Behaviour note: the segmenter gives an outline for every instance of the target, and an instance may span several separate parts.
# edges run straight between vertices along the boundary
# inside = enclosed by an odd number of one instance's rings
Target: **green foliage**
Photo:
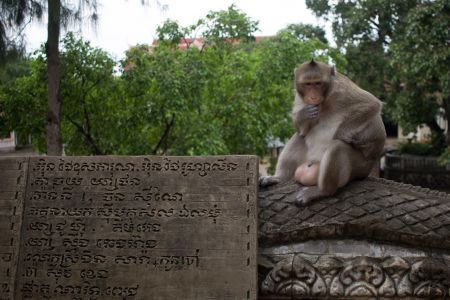
[[[115,124],[107,124],[108,118],[102,116],[106,114],[114,115],[114,111],[106,110],[108,102],[104,100],[103,96],[114,95],[114,91],[110,90],[110,85],[114,83],[113,76],[114,61],[103,51],[91,47],[88,43],[75,38],[72,34],[68,34],[63,40],[63,48],[61,54],[61,95],[65,100],[62,115],[62,129],[67,154],[100,154],[106,152],[101,149],[101,137],[109,137],[102,132],[106,125],[113,129]],[[29,60],[30,73],[15,80],[13,84],[3,85],[0,101],[4,113],[1,117],[2,123],[1,131],[15,131],[22,135],[32,134],[34,147],[41,152],[46,152],[45,131],[47,108],[47,74],[45,55],[43,49],[36,53],[34,57]]]
[[[10,58],[0,69],[0,85],[7,84],[12,82],[16,79],[23,76],[28,75],[30,71],[28,63],[26,58],[20,57],[13,57],[15,58]]]
[[[341,69],[345,69],[345,61],[337,50],[315,38],[303,40],[288,32],[283,32],[273,38],[258,43],[252,42],[252,35],[257,25],[233,6],[226,11],[211,12],[206,20],[201,20],[192,26],[184,28],[170,20],[158,28],[158,34],[163,40],[155,46],[139,45],[130,49],[121,63],[121,75],[114,74],[115,63],[108,54],[69,34],[62,40],[61,63],[61,91],[64,101],[62,116],[62,130],[66,153],[72,155],[109,154],[133,155],[152,154],[193,155],[234,154],[266,154],[268,142],[274,138],[287,139],[293,132],[290,116],[293,99],[293,71],[296,65],[313,57],[318,60],[335,63]],[[41,151],[45,151],[44,130],[46,115],[46,81],[45,56],[42,51],[28,61],[32,71],[1,89],[0,102],[5,113],[0,116],[2,130],[19,129],[33,134],[35,146]],[[192,46],[185,49],[178,49],[177,44],[185,33],[189,37],[193,37],[200,27],[205,27],[210,43],[200,49]]]
[[[394,54],[394,62],[405,71],[399,74],[409,79],[414,78],[415,86],[411,89],[425,89],[430,93],[438,91],[442,92],[444,98],[450,97],[450,71],[448,67],[450,64],[450,46],[449,42],[450,30],[450,3],[445,0],[435,0],[437,1],[427,2],[411,10],[407,16],[405,21],[406,25],[402,35],[397,37],[392,47]]]
[[[400,143],[397,151],[401,154],[407,154],[427,156],[439,156],[443,154],[447,148],[446,142],[444,136],[441,134],[434,132],[431,137],[430,141],[422,143],[418,142],[410,142]]]
[[[373,0],[364,1],[358,0],[319,1],[307,0],[306,4],[318,16],[331,21],[338,46],[344,49],[348,64],[347,68],[349,77],[355,79],[356,83],[386,102],[385,111],[388,118],[397,122],[407,131],[415,131],[416,126],[426,123],[435,133],[442,134],[442,131],[437,124],[435,118],[441,107],[444,111],[446,119],[449,120],[450,110],[450,47],[448,38],[450,34],[450,5],[448,0],[415,0],[407,1]],[[447,137],[447,143],[450,143],[450,133]]]
[[[27,60],[29,71],[30,72],[13,80],[8,80],[0,86],[0,109],[2,113],[0,116],[0,132],[3,134],[14,131],[20,136],[26,136],[29,134],[33,135],[36,148],[43,149],[45,144],[45,127],[46,105],[47,89],[44,80],[46,72],[45,63],[41,56]]]
[[[108,142],[104,138],[109,136],[108,133],[104,134],[105,128],[113,128],[115,123],[110,123],[110,114],[115,112],[117,90],[113,76],[114,61],[105,51],[92,47],[89,43],[76,38],[73,34],[69,33],[62,40],[63,47],[61,53],[61,96],[65,100],[62,112],[62,132],[67,153],[88,154],[103,154],[111,151],[108,146]]]
[[[253,40],[253,33],[258,30],[258,21],[252,21],[246,14],[241,11],[233,4],[227,10],[217,11],[210,11],[203,20],[198,21],[205,27],[202,34],[210,43],[222,43],[225,39],[238,40],[242,42]]]
[[[362,41],[357,44],[347,44],[345,52],[345,56],[348,62],[347,71],[347,75],[351,78],[362,88],[369,91],[383,101],[389,100],[392,96],[386,87],[390,84],[386,84],[391,80],[392,73],[393,71],[389,64],[389,54],[385,53],[382,46],[381,48],[375,41]]]
[[[402,124],[411,128],[424,123],[435,129],[435,117],[439,112],[439,108],[443,108],[447,121],[450,115],[450,60],[450,45],[448,39],[450,35],[450,4],[446,1],[439,0],[421,5],[411,10],[405,19],[405,26],[402,35],[397,37],[391,47],[393,54],[392,64],[397,71],[394,77],[397,83],[401,86],[399,90],[399,100],[388,104],[391,114]]]
[[[286,32],[294,36],[298,39],[302,41],[305,41],[313,38],[317,39],[323,43],[328,44],[328,41],[325,36],[325,31],[320,27],[308,24],[304,24],[301,23],[297,24],[290,24],[284,29],[279,32]]]
[[[433,153],[432,155],[436,155],[436,156],[440,155],[445,151],[447,147],[447,143],[445,138],[444,135],[439,132],[433,131],[431,135],[430,145],[431,143],[433,150],[432,149]]]
[[[348,62],[347,75],[355,81],[358,85],[372,93],[383,101],[393,97],[390,93],[393,70],[390,65],[390,43],[397,35],[403,26],[402,21],[410,8],[415,6],[418,1],[370,0],[366,1],[356,0],[346,1],[342,0],[336,1],[323,0],[317,1],[307,0],[306,4],[316,15],[332,22],[333,31],[338,47],[342,49]]]
[[[407,142],[403,143],[400,143],[397,150],[400,154],[406,154],[417,155],[426,156],[431,155],[432,151],[432,145],[429,143],[422,143],[414,142],[412,143]]]
[[[322,0],[318,1],[307,0],[306,4],[317,16],[332,22],[333,33],[335,37],[337,45],[345,53],[345,57],[348,62],[346,75],[353,80],[364,89],[369,91],[382,100],[385,100],[388,96],[385,87],[385,83],[389,81],[389,77],[391,70],[389,68],[389,56],[387,52],[387,47],[397,15],[396,8],[400,5],[387,0],[376,0],[362,1],[358,0],[346,1],[341,0],[337,1]]]
[[[450,165],[450,148],[446,148],[445,150],[438,159],[438,163],[441,165]]]
[[[145,149],[152,149],[152,153],[165,153],[181,155],[224,154],[246,154],[251,153],[264,154],[267,150],[267,141],[274,137],[285,139],[292,134],[292,127],[289,115],[293,99],[292,88],[292,72],[296,65],[315,56],[320,60],[337,62],[339,66],[344,66],[344,61],[337,51],[316,39],[301,41],[291,34],[286,32],[257,44],[252,42],[252,35],[257,25],[232,5],[227,11],[210,12],[206,18],[187,28],[183,28],[169,21],[158,28],[158,35],[167,38],[149,53],[143,49],[134,49],[128,53],[126,64],[129,70],[122,76],[125,86],[124,91],[130,91],[126,98],[131,98],[138,94],[135,104],[139,107],[133,112],[137,119],[152,120],[154,125],[146,127],[146,138],[139,136],[138,130],[128,138],[141,140]],[[180,50],[173,47],[179,40],[179,35],[170,32],[183,33],[191,36],[202,30],[208,44],[200,49],[191,46],[186,50]],[[135,144],[140,142],[130,140],[125,144]]]
[[[162,25],[157,27],[157,31],[158,41],[163,44],[165,44],[170,47],[174,47],[180,42],[182,38],[186,36],[185,30],[175,21],[171,20],[166,20]]]
[[[437,149],[433,147],[433,146],[430,142],[424,143],[414,142],[412,143],[400,143],[397,151],[401,154],[407,154],[425,156],[436,156],[440,155],[443,151],[437,151]]]

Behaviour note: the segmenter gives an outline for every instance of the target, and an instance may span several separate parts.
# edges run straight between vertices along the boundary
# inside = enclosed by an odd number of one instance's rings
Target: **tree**
[[[0,85],[8,84],[12,82],[16,79],[20,77],[28,75],[30,71],[28,61],[25,57],[18,57],[17,58],[11,59],[4,63],[0,69]]]
[[[235,32],[251,32],[255,25],[249,19],[239,22],[246,28],[242,29],[227,26],[224,22],[236,23],[230,17],[240,15],[235,13],[234,5],[226,11],[209,13],[208,16],[221,16],[219,21],[210,22],[218,28],[214,29],[207,27],[206,34],[215,33],[207,39],[214,41],[199,51],[195,48],[182,51],[171,48],[168,52],[164,46],[177,45],[169,40],[162,41],[153,53],[146,53],[149,59],[156,56],[155,64],[165,60],[158,55],[168,56],[178,52],[177,62],[165,63],[161,71],[175,66],[186,58],[186,67],[182,67],[180,71],[170,71],[171,76],[163,81],[168,82],[172,79],[178,91],[180,83],[187,86],[180,91],[193,91],[191,95],[181,95],[168,97],[163,103],[169,103],[177,99],[187,99],[181,103],[192,103],[193,107],[180,111],[174,111],[176,120],[170,138],[177,142],[170,142],[169,152],[173,154],[210,154],[253,153],[264,154],[267,150],[268,141],[276,137],[284,140],[293,133],[289,114],[292,104],[292,72],[297,64],[313,57],[327,62],[334,61],[342,70],[346,63],[337,51],[317,39],[300,40],[290,32],[282,32],[276,37],[257,43],[253,42],[252,34],[245,38],[239,38],[237,43]],[[170,21],[159,28],[168,32],[160,32],[160,37],[173,37],[178,40],[183,34],[200,31],[205,21],[200,20],[194,27],[183,28]],[[149,72],[134,66],[131,71],[149,74]],[[143,59],[131,59],[133,66],[139,63],[143,66]],[[137,85],[125,90],[139,90]],[[174,81],[174,74],[181,75]],[[162,88],[160,94],[167,93]],[[233,28],[229,33],[226,28]],[[143,77],[134,75],[135,79]],[[153,90],[149,86],[146,91]]]
[[[27,65],[28,72],[17,78],[9,80],[0,86],[0,109],[2,113],[0,116],[0,131],[2,135],[13,131],[20,137],[32,135],[35,148],[39,150],[45,150],[45,119],[47,91],[45,80],[46,75],[45,62],[43,56],[39,56],[27,60]]]
[[[331,1],[323,0],[317,1],[307,0],[307,6],[313,10],[316,15],[332,21],[333,29],[338,46],[344,49],[348,64],[348,75],[364,88],[370,91],[387,103],[384,115],[397,122],[407,131],[415,131],[418,125],[425,123],[433,130],[432,141],[437,146],[442,138],[442,130],[435,120],[439,113],[449,120],[450,106],[447,106],[448,66],[449,58],[449,5],[447,0],[421,0],[403,1],[373,0]],[[450,142],[449,135],[446,143]]]
[[[287,32],[294,36],[298,39],[304,41],[310,39],[315,38],[326,44],[328,44],[328,40],[326,39],[325,32],[322,28],[313,25],[307,24],[297,23],[299,24],[290,24],[284,29],[281,31]]]
[[[47,153],[50,155],[61,155],[63,150],[60,126],[60,116],[62,100],[59,91],[60,80],[59,61],[59,49],[60,27],[67,27],[68,23],[79,22],[84,15],[86,10],[93,13],[89,16],[94,22],[97,18],[96,8],[97,4],[97,0],[89,0],[79,1],[78,5],[74,5],[70,1],[52,0],[47,0],[48,23],[47,30],[48,36],[46,44],[47,65],[48,99],[48,109],[46,126],[47,138]],[[0,54],[5,53],[11,48],[18,48],[23,44],[12,42],[7,34],[9,30],[19,32],[23,29],[22,26],[34,18],[40,19],[42,17],[46,1],[40,0],[26,0],[22,1],[15,0],[3,1],[0,7],[0,15],[3,17],[0,22]]]
[[[293,134],[290,114],[293,100],[292,87],[293,69],[299,63],[314,57],[319,60],[336,63],[339,69],[344,69],[345,61],[337,50],[316,39],[301,40],[286,31],[273,38],[257,43],[250,36],[239,41],[230,39],[231,34],[210,37],[217,42],[207,44],[204,48],[190,47],[180,50],[170,38],[180,39],[180,32],[186,32],[192,36],[199,30],[198,23],[186,28],[173,24],[160,26],[160,36],[169,37],[150,49],[147,45],[139,45],[129,50],[123,63],[121,76],[112,74],[115,64],[108,54],[69,34],[63,40],[61,50],[61,79],[60,94],[65,100],[61,115],[61,129],[65,139],[65,152],[72,155],[110,154],[133,155],[151,154],[192,155],[233,154],[266,154],[269,139],[277,138],[284,139]],[[0,89],[0,104],[4,113],[0,117],[0,130],[18,128],[23,132],[32,132],[34,145],[41,150],[45,148],[45,134],[44,130],[46,97],[46,56],[43,49],[29,60],[31,72]],[[253,24],[249,18],[244,24]],[[216,23],[220,28],[227,26]]]
[[[61,85],[60,92],[66,101],[61,113],[61,130],[65,137],[65,147],[68,154],[83,155],[113,153],[114,147],[110,143],[120,116],[120,104],[121,92],[113,71],[115,63],[108,54],[69,33],[62,41],[61,64]],[[46,138],[45,130],[47,98],[47,88],[46,84],[47,70],[45,50],[41,49],[29,60],[30,72],[2,87],[0,94],[0,104],[4,113],[1,118],[3,131],[15,130],[20,135],[32,134],[35,148],[41,152],[46,150]]]
[[[393,54],[392,64],[398,72],[394,75],[398,86],[398,100],[389,102],[390,113],[399,121],[402,126],[410,131],[414,131],[418,125],[425,123],[434,131],[441,134],[443,131],[436,121],[436,115],[443,115],[449,129],[450,121],[450,71],[449,67],[450,63],[450,5],[448,1],[442,0],[427,1],[411,10],[404,19],[405,26],[402,32],[392,43],[391,47]],[[450,131],[447,130],[446,142],[450,145]]]
[[[62,155],[63,151],[63,147],[61,134],[60,121],[61,104],[62,100],[60,96],[59,85],[60,85],[59,46],[60,30],[61,8],[61,4],[60,0],[48,0],[48,27],[47,31],[48,35],[46,46],[48,83],[48,107],[46,128],[47,136],[47,155]]]
[[[378,0],[353,0],[349,1],[341,0],[336,1],[322,0],[317,1],[306,0],[307,7],[311,9],[317,16],[332,22],[332,27],[337,46],[345,53],[346,58],[349,63],[347,67],[347,75],[363,88],[371,92],[379,98],[384,101],[390,96],[387,87],[393,84],[391,76],[394,72],[389,63],[391,55],[389,46],[391,42],[399,33],[403,25],[403,19],[411,8],[415,7],[420,0],[402,1]]]
[[[43,9],[40,1],[31,0],[31,1],[7,0],[9,1],[1,1],[0,6],[0,64],[2,64],[9,60],[22,56],[25,47],[23,37],[21,33],[26,25],[34,18],[41,19],[43,14]]]
[[[196,26],[201,25],[205,28],[202,31],[202,36],[206,38],[207,42],[211,43],[226,42],[229,44],[234,41],[246,42],[254,39],[253,33],[258,30],[258,21],[253,21],[233,4],[227,10],[215,11],[210,11],[205,18],[199,21]]]
[[[111,145],[108,140],[115,130],[115,123],[120,115],[118,111],[120,102],[121,92],[114,74],[115,61],[103,50],[93,47],[88,43],[70,33],[63,38],[61,58],[61,95],[66,101],[61,115],[63,119],[62,133],[65,137],[65,146],[69,153],[101,155],[112,152]]]
[[[144,132],[135,127],[135,132],[144,134],[146,138],[137,134],[127,139],[139,139],[143,149],[152,149],[152,154],[213,154],[242,153],[253,147],[253,140],[240,138],[243,134],[242,127],[237,129],[235,124],[248,124],[252,120],[243,115],[241,123],[235,121],[236,116],[250,113],[250,109],[243,106],[246,93],[250,92],[252,84],[250,53],[241,49],[246,42],[254,40],[252,35],[257,25],[233,5],[226,10],[215,12],[209,12],[206,18],[189,27],[183,28],[173,21],[168,21],[158,27],[159,45],[150,53],[139,47],[129,52],[126,63],[128,71],[123,76],[127,96],[138,107],[133,111],[137,119],[149,120],[152,126],[147,125]],[[195,32],[199,32],[204,38],[207,46],[201,49],[190,47],[184,51],[175,47],[181,39],[188,36],[195,37]],[[137,144],[134,140],[130,144]],[[233,142],[238,139],[240,143]]]
[[[48,36],[46,45],[48,84],[48,108],[46,128],[47,138],[47,155],[62,155],[63,151],[63,143],[62,141],[60,119],[62,100],[60,93],[60,66],[59,49],[60,27],[68,24],[71,19],[79,21],[86,7],[93,10],[91,17],[94,22],[97,18],[96,10],[97,0],[81,1],[76,9],[71,9],[67,6],[62,5],[61,0],[48,0]]]

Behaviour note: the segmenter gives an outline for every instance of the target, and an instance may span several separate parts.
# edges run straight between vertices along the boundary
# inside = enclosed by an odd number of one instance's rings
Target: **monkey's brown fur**
[[[360,88],[345,76],[335,71],[333,67],[323,63],[311,61],[298,66],[295,71],[295,98],[293,112],[293,120],[297,132],[290,139],[283,150],[278,160],[275,176],[260,179],[261,185],[268,185],[292,179],[297,168],[305,162],[319,163],[318,185],[304,188],[298,197],[299,203],[304,204],[314,199],[334,194],[336,190],[354,179],[367,177],[383,150],[386,134],[381,116],[382,103],[375,96]],[[312,83],[319,87],[321,92],[318,117],[308,117],[307,104],[304,98],[310,87]]]

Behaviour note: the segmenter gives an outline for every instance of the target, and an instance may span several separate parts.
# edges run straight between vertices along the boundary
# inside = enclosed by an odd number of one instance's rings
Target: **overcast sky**
[[[150,0],[148,6],[141,6],[141,0],[97,0],[100,4],[98,9],[99,21],[95,30],[89,26],[83,26],[81,32],[84,38],[91,41],[92,45],[103,49],[112,54],[114,58],[119,59],[124,57],[124,52],[131,46],[138,44],[150,44],[155,37],[156,27],[169,18],[177,21],[183,26],[193,25],[199,18],[203,17],[211,10],[225,10],[233,3],[253,20],[259,22],[260,30],[255,35],[274,35],[279,30],[291,23],[306,23],[318,25],[323,27],[324,23],[315,18],[307,8],[303,0],[282,0],[272,1],[248,0],[159,0],[168,7],[162,11],[154,0]],[[28,51],[30,52],[39,47],[40,44],[46,41],[46,26],[45,21],[41,24],[32,24],[25,32],[28,43]],[[80,28],[71,28],[72,32]]]

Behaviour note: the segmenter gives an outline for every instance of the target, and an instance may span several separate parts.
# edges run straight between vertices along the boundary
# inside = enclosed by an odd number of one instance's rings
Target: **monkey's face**
[[[303,100],[306,104],[314,105],[318,105],[322,103],[326,98],[332,78],[334,75],[334,67],[329,66],[323,63],[311,61],[301,65],[295,69],[295,84],[296,90],[301,96]]]
[[[313,82],[307,82],[301,83],[297,89],[306,104],[317,105],[321,104],[324,100],[325,92],[326,91],[324,83],[320,81],[317,81]]]

